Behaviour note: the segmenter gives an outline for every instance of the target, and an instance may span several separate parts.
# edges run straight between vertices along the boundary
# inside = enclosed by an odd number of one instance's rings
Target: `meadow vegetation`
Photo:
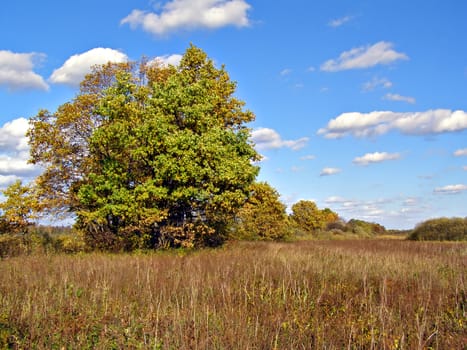
[[[467,243],[416,242],[397,240],[357,240],[327,241],[321,240],[290,243],[262,242],[232,242],[222,248],[193,251],[181,250],[126,254],[83,253],[72,255],[57,254],[21,256],[0,261],[0,348],[36,349],[321,349],[462,349],[467,342],[467,297],[466,293]]]

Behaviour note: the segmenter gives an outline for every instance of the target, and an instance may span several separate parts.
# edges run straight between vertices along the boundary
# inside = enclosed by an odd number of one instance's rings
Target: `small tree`
[[[236,223],[234,227],[234,237],[242,239],[257,240],[283,240],[287,235],[288,227],[288,222],[286,212],[286,207],[279,199],[279,193],[266,182],[259,182],[251,185],[250,190],[250,196],[238,213],[236,217]]]
[[[1,212],[0,219],[0,233],[11,233],[15,234],[20,233],[24,234],[33,223],[33,221],[36,217],[35,212],[37,208],[36,202],[31,192],[32,190],[30,186],[23,186],[21,181],[19,179],[5,190],[1,191],[6,198],[6,201],[0,203],[0,208]]]
[[[291,222],[295,228],[302,232],[307,234],[312,233],[317,230],[324,228],[324,222],[321,211],[318,208],[315,202],[306,200],[302,200],[292,205],[292,213],[290,216]]]

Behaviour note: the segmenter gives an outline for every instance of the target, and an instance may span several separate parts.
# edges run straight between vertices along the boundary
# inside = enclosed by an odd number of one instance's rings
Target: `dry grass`
[[[43,349],[373,349],[462,349],[467,343],[466,295],[467,243],[426,243],[391,240],[362,240],[358,241],[325,241],[286,243],[237,243],[220,250],[211,250],[189,253],[156,253],[144,255],[112,255],[96,254],[67,256],[63,255],[17,257],[0,262],[0,348]]]

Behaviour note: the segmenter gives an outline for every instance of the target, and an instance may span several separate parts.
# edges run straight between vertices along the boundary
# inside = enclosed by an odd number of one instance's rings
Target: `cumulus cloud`
[[[338,27],[339,27],[346,23],[350,21],[355,17],[351,16],[345,16],[340,18],[334,19],[328,22],[328,25],[335,28]]]
[[[386,78],[380,78],[374,77],[371,81],[365,82],[362,87],[363,91],[372,91],[379,87],[385,88],[389,88],[393,85],[391,81],[390,81]]]
[[[250,24],[247,12],[251,7],[245,0],[173,0],[166,3],[159,14],[135,9],[128,16],[121,20],[121,24],[129,24],[132,29],[139,27],[148,32],[158,36],[162,36],[181,29],[187,30],[201,28],[215,29],[226,26],[231,26],[244,27]]]
[[[26,89],[31,89],[48,90],[48,85],[41,76],[34,72],[34,68],[36,63],[44,59],[45,55],[36,53],[16,53],[4,50],[0,50],[0,85],[6,86],[7,89],[12,91]]]
[[[461,184],[457,184],[455,185],[449,185],[442,187],[435,188],[434,193],[439,194],[459,194],[465,191],[467,191],[467,185]]]
[[[303,137],[296,140],[283,140],[277,131],[269,128],[258,128],[260,129],[253,130],[251,136],[252,141],[254,142],[258,150],[262,150],[284,148],[289,148],[293,150],[299,150],[305,146],[309,139],[308,137]]]
[[[19,152],[24,151],[28,149],[28,141],[26,135],[25,135],[29,127],[28,119],[23,118],[20,118],[7,122],[4,125],[0,127],[0,145],[2,152],[18,151]]]
[[[339,58],[335,59],[331,59],[325,62],[321,66],[321,70],[329,72],[335,72],[344,70],[369,68],[378,65],[386,65],[394,62],[398,60],[406,60],[409,58],[406,54],[398,52],[392,49],[393,45],[392,43],[382,41],[370,46],[369,45],[351,49],[340,54]]]
[[[95,48],[83,53],[74,55],[67,59],[61,67],[55,70],[50,77],[51,82],[59,84],[64,84],[73,86],[77,86],[90,71],[93,66],[98,65],[105,64],[109,62],[113,62],[118,63],[125,62],[129,59],[125,54],[117,50],[106,48]]]
[[[400,154],[398,153],[376,152],[372,153],[368,153],[361,157],[356,157],[353,161],[354,164],[367,166],[366,165],[373,163],[378,163],[390,160],[396,160],[400,158]]]
[[[383,99],[393,101],[405,102],[410,104],[414,104],[416,102],[415,98],[407,96],[403,96],[398,94],[388,93],[383,98]]]
[[[368,113],[352,112],[344,113],[329,121],[327,127],[319,130],[318,134],[323,135],[327,138],[339,138],[348,135],[352,135],[356,137],[368,137],[381,135],[393,130],[398,130],[404,134],[413,135],[420,135],[435,134],[459,131],[467,129],[467,112],[461,110],[453,111],[445,109],[440,109],[436,110],[430,110],[423,112],[409,112],[403,113],[387,111],[376,111]]]
[[[29,148],[26,133],[29,127],[28,121],[24,118],[19,118],[8,122],[0,127],[0,176],[2,176],[2,182],[13,182],[21,176],[26,177],[32,176],[36,174],[39,168],[38,167],[28,163],[29,153]]]
[[[341,172],[342,170],[338,168],[325,167],[327,168],[323,168],[320,174],[320,176],[329,176],[337,174]]]
[[[21,153],[21,154],[13,156],[0,155],[0,175],[6,175],[10,174],[21,175],[26,175],[31,173],[35,171],[36,167],[32,164],[28,164],[28,153]]]
[[[463,148],[465,149],[459,149],[454,152],[454,155],[458,157],[463,156],[467,156],[467,148]]]

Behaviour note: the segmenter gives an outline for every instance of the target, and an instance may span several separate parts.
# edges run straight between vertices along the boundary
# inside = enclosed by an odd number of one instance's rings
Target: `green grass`
[[[467,342],[467,298],[466,293],[467,243],[435,243],[392,240],[339,240],[335,241],[307,241],[291,243],[235,243],[218,250],[122,255],[98,254],[20,256],[0,261],[0,348],[38,349],[352,349],[462,349]]]

